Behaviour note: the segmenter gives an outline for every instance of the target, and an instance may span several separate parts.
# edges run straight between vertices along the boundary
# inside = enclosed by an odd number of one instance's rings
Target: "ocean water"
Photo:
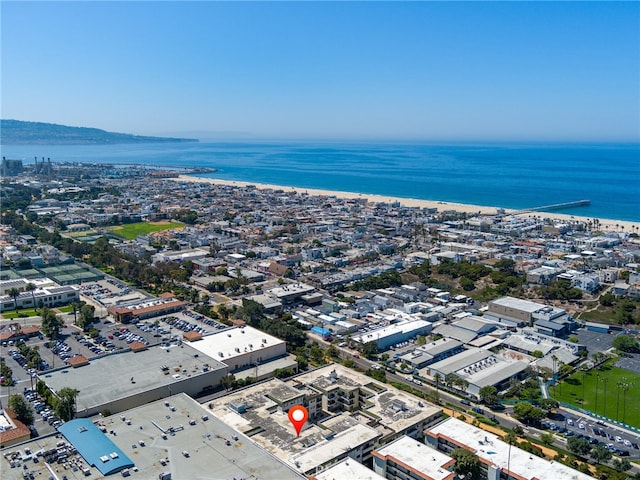
[[[66,145],[2,146],[2,156],[32,163],[34,157],[48,157],[54,162],[74,161],[167,166],[194,166],[216,168],[217,172],[201,176],[231,180],[340,191],[521,209],[586,199],[592,201],[589,206],[553,211],[572,215],[634,221],[640,221],[640,144],[541,144],[441,145],[410,143],[266,143],[202,143],[71,146]]]

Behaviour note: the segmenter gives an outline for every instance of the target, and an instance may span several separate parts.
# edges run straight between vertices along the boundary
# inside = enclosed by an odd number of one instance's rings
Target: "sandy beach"
[[[296,192],[322,196],[334,196],[340,198],[366,198],[369,202],[396,203],[410,207],[435,208],[439,211],[453,210],[466,213],[496,214],[500,206],[485,206],[447,202],[394,197],[380,195],[306,188],[292,187],[251,182],[233,181],[210,178],[205,178],[181,175],[174,180],[183,181],[205,183],[240,187],[253,186],[258,189],[269,190],[281,190],[287,192]],[[640,228],[640,222],[635,222],[598,218],[601,230],[607,232],[612,231],[637,232]],[[556,213],[540,212],[528,212],[520,214],[532,217],[545,218],[561,221],[570,221],[586,222],[594,219],[590,217]],[[506,213],[515,214],[517,210],[503,209]]]

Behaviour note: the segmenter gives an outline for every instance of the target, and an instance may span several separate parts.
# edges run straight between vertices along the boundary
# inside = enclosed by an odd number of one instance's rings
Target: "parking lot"
[[[565,413],[561,414],[557,414],[554,419],[547,419],[542,423],[542,427],[566,438],[573,436],[580,438],[585,438],[591,445],[604,445],[615,454],[623,457],[640,458],[640,440],[637,435],[633,435],[628,432],[616,429],[603,421],[583,416],[576,416],[572,414]]]
[[[170,315],[140,321],[133,324],[116,324],[106,317],[106,306],[115,303],[119,304],[134,303],[146,297],[141,293],[114,279],[106,279],[82,285],[82,299],[96,307],[95,313],[98,317],[92,327],[93,333],[84,332],[74,325],[74,315],[70,313],[61,313],[57,315],[65,322],[57,340],[50,340],[40,335],[25,340],[23,345],[11,340],[3,342],[0,346],[0,354],[11,369],[14,384],[0,388],[0,402],[6,406],[10,394],[33,392],[39,376],[46,375],[46,371],[69,365],[69,360],[79,355],[92,359],[128,348],[134,342],[139,342],[149,345],[168,345],[181,343],[183,332],[194,331],[204,335],[228,328],[226,325],[218,323],[195,312],[187,310]],[[35,426],[39,434],[54,432],[52,425],[56,418],[49,423],[51,415],[38,405]],[[29,325],[40,325],[40,317],[28,318]],[[28,360],[35,351],[41,359],[35,364]],[[46,416],[41,418],[42,411]]]
[[[590,354],[600,351],[601,352],[611,349],[613,340],[615,336],[610,334],[594,332],[583,328],[576,330],[576,336],[578,337],[579,343],[585,345]]]
[[[615,365],[620,368],[632,371],[640,374],[640,354],[634,353],[625,353]]]

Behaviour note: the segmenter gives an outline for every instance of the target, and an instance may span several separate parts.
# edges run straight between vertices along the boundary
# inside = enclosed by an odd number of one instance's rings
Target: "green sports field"
[[[183,223],[175,222],[138,222],[140,223],[127,224],[108,228],[110,232],[127,240],[132,240],[141,235],[145,235],[153,232],[184,227]]]
[[[608,362],[598,369],[594,369],[588,372],[578,372],[568,377],[558,384],[549,388],[549,395],[559,401],[567,403],[592,412],[603,417],[640,428],[640,374],[612,366],[612,362]]]

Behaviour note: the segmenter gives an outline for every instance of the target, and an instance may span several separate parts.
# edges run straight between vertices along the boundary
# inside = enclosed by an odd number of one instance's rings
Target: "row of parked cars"
[[[632,447],[636,449],[640,449],[640,447],[636,442],[632,442],[619,436],[615,436],[596,426],[592,428],[595,435],[605,438],[602,440],[598,439],[580,431],[575,431],[561,425],[557,425],[551,422],[547,422],[542,424],[544,427],[568,437],[574,436],[577,438],[584,438],[592,445],[603,445],[615,454],[622,456],[629,456],[630,452],[619,447],[617,444],[622,444],[628,447]],[[583,423],[568,422],[566,423],[572,426],[576,426],[580,429],[586,431],[586,425]]]
[[[36,370],[46,370],[50,368],[49,364],[42,359],[36,369],[28,368],[28,362],[27,358],[22,355],[18,350],[13,349],[8,351],[9,355],[21,366],[26,370],[28,374],[32,375],[38,372]]]
[[[99,355],[106,352],[111,351],[116,349],[116,345],[114,343],[102,336],[99,336],[92,340],[92,339],[86,337],[82,337],[78,338],[78,342],[88,348],[93,354]]]
[[[164,322],[172,327],[184,332],[195,331],[199,333],[204,333],[208,330],[203,327],[193,324],[187,321],[174,316],[163,317]]]
[[[124,341],[128,344],[135,342],[140,342],[147,345],[150,343],[146,339],[139,335],[131,331],[127,328],[122,328],[119,330],[114,332],[113,335],[116,338],[122,341]]]
[[[37,392],[29,389],[25,389],[23,393],[26,399],[30,402],[32,407],[36,413],[40,415],[42,419],[55,428],[57,428],[64,423],[55,415],[51,409],[45,402],[41,400]]]

